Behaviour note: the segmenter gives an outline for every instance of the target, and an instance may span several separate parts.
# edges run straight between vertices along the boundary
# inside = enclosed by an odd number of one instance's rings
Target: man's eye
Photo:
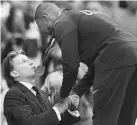
[[[27,60],[23,60],[23,63],[27,62],[25,61]]]

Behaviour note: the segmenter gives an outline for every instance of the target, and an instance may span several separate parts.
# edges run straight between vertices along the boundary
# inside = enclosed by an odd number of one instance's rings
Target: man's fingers
[[[78,100],[79,100],[79,97],[77,96],[69,96],[70,101],[71,100],[75,100],[73,101]]]
[[[79,98],[75,97],[70,97],[70,101],[76,103],[74,102],[79,102]]]
[[[78,98],[79,100],[79,96],[77,95],[71,95],[68,97],[73,98]]]
[[[77,106],[79,105],[79,96],[75,95],[70,95],[72,96],[69,96],[71,102],[69,102]]]

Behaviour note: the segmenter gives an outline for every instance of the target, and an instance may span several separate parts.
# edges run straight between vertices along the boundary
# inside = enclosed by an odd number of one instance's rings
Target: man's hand
[[[54,96],[54,104],[58,103],[64,99],[60,97],[60,93],[56,93]]]
[[[68,109],[71,111],[76,111],[78,109],[79,103],[79,96],[75,94],[73,95],[71,95],[68,97],[71,103],[69,103]]]
[[[68,110],[68,105],[70,102],[69,98],[64,98],[66,99],[62,99],[59,103],[55,104],[55,108],[56,106],[57,108],[61,114],[65,112],[66,110],[67,108]]]

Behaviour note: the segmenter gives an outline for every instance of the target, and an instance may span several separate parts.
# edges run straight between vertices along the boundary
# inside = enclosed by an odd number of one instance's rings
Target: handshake
[[[68,108],[68,111],[73,112],[73,111],[77,111],[78,110],[79,102],[79,96],[75,94],[71,95],[70,95],[66,98],[59,100],[57,104],[55,101],[55,107],[57,107],[60,113],[64,113]],[[56,98],[56,95],[55,96]]]
[[[49,95],[49,99],[51,103],[51,105],[56,107],[56,109],[57,107],[60,113],[64,113],[66,110],[71,111],[76,111],[78,109],[79,103],[79,96],[74,93],[71,92],[69,96],[66,98],[60,98],[60,89],[62,84],[63,74],[61,71],[58,71],[54,72],[48,75],[45,81],[46,84],[42,87],[42,90],[48,93]]]

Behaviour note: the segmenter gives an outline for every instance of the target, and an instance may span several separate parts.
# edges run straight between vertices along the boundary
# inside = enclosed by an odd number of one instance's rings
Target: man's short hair
[[[41,4],[40,3],[36,9],[35,13],[35,17],[34,18],[36,22],[37,18],[38,20],[41,15],[40,12],[40,7],[42,3]]]
[[[55,2],[51,2],[43,1],[44,2],[40,3],[36,9],[35,14],[35,19],[34,17],[35,21],[36,21],[36,20],[41,18],[42,16],[47,14],[49,10],[50,11],[53,10],[57,8],[56,4],[53,3]]]
[[[18,51],[13,51],[9,52],[5,58],[2,63],[2,72],[3,76],[5,79],[7,83],[9,88],[14,84],[15,84],[15,80],[14,79],[10,74],[10,73],[13,69],[14,67],[12,63],[13,57],[14,59],[17,55],[21,54],[26,55],[24,51],[22,50]]]

